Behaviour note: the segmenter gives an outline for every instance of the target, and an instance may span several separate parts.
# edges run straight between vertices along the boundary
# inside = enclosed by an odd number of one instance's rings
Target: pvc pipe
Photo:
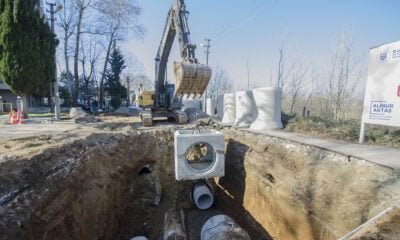
[[[224,215],[217,215],[206,221],[201,230],[201,240],[227,239],[246,240],[250,240],[248,233],[239,226],[233,219],[228,216]]]
[[[253,90],[253,94],[258,114],[256,119],[251,125],[251,129],[256,130],[273,130],[282,129],[283,125],[281,119],[281,98],[282,92],[281,88],[261,88]]]
[[[213,204],[214,202],[214,198],[210,188],[207,184],[203,183],[198,183],[200,184],[195,185],[192,191],[192,194],[194,202],[197,208],[199,208],[201,210],[206,210],[210,208]]]
[[[212,116],[216,115],[215,114],[215,110],[214,101],[212,98],[208,98],[206,101],[206,111],[207,115]]]
[[[222,123],[228,125],[232,125],[235,123],[236,117],[236,98],[234,93],[230,93],[232,94],[226,94],[224,95],[224,99],[223,116]]]
[[[254,99],[252,91],[239,91],[237,92],[236,93],[236,114],[235,125],[239,127],[249,127],[253,123],[257,116],[257,110]]]
[[[218,95],[217,102],[217,118],[221,120],[223,119],[224,103],[224,95],[220,95],[219,97]]]

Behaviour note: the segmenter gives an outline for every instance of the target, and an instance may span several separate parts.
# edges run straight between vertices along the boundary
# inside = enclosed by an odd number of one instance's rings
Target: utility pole
[[[206,63],[207,67],[209,65],[209,61],[210,47],[211,47],[210,42],[211,40],[207,38],[205,40],[205,44],[201,44],[201,46],[205,48],[206,59]],[[207,87],[203,96],[203,111],[206,112],[206,103],[208,87]]]
[[[56,53],[56,45],[54,48],[54,67],[53,65],[54,70],[53,91],[53,98],[55,113],[55,117],[56,121],[61,119],[60,114],[60,107],[59,88],[57,76],[57,66],[56,62],[57,58]],[[46,2],[46,3],[50,8],[51,9],[46,11],[50,13],[50,17],[51,29],[52,33],[55,34],[55,13],[62,9],[62,6],[57,6],[57,8],[54,7],[56,7],[56,3],[50,3]]]
[[[211,40],[206,38],[205,40],[205,44],[202,46],[206,48],[205,52],[206,54],[206,65],[209,65],[209,61],[210,47],[211,47],[210,42]]]

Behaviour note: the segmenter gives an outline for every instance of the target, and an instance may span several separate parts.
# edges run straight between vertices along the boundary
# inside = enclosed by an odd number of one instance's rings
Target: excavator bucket
[[[188,95],[198,97],[202,96],[210,80],[212,73],[211,68],[207,65],[191,63],[187,62],[174,62],[175,86],[175,95],[181,95],[179,96]]]

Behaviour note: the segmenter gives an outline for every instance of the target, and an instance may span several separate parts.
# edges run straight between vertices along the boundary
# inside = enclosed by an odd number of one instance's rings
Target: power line
[[[242,15],[237,17],[235,22],[231,24],[227,25],[223,25],[216,29],[221,29],[217,31],[213,31],[216,32],[212,35],[210,35],[211,38],[216,39],[220,39],[224,37],[230,32],[231,32],[235,29],[236,29],[245,22],[246,22],[253,16],[261,10],[259,9],[263,10],[263,6],[268,2],[263,0],[261,1],[257,0],[253,1],[251,6],[247,9],[249,10],[245,12]]]

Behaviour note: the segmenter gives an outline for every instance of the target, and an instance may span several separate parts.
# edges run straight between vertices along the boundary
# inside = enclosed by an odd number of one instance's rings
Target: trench
[[[122,135],[105,135],[99,134],[65,147],[48,151],[32,159],[21,161],[21,171],[8,178],[18,181],[8,186],[25,185],[21,190],[9,192],[12,194],[3,200],[0,214],[7,217],[0,221],[0,239],[130,239],[136,236],[145,236],[149,239],[162,239],[164,232],[164,215],[170,208],[182,209],[185,216],[185,223],[188,239],[199,240],[201,228],[210,217],[220,214],[231,216],[248,232],[252,239],[269,239],[268,233],[242,208],[237,208],[224,191],[215,190],[215,202],[211,208],[204,211],[197,209],[190,199],[190,191],[195,181],[175,181],[174,164],[173,131],[154,131],[140,134]],[[155,178],[161,187],[161,197],[154,191]],[[160,204],[156,207],[153,200],[160,197]],[[7,166],[3,165],[2,170],[7,172]],[[212,181],[215,189],[219,189],[217,185]]]
[[[399,172],[377,166],[309,146],[298,145],[260,135],[242,133],[238,131],[225,130],[225,177],[212,179],[215,201],[213,206],[206,211],[198,210],[190,199],[190,194],[194,181],[175,181],[174,164],[173,128],[125,133],[97,133],[63,146],[49,149],[30,158],[2,163],[0,169],[0,239],[119,239],[123,240],[141,236],[158,240],[163,238],[165,213],[172,208],[183,209],[188,240],[199,240],[202,226],[210,217],[220,214],[226,214],[235,220],[254,240],[265,239],[336,239],[353,229],[381,210],[399,201],[400,189]],[[157,194],[155,186],[161,186],[161,195]],[[159,206],[153,205],[159,199]]]

